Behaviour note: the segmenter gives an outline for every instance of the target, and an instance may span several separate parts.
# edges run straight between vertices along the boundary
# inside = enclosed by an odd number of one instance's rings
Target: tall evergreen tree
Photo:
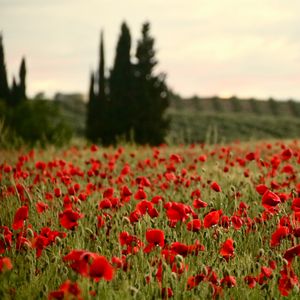
[[[156,145],[163,142],[168,128],[169,122],[164,115],[165,111],[169,104],[167,87],[165,81],[165,74],[154,75],[154,68],[158,62],[155,57],[154,42],[154,38],[150,36],[150,23],[145,23],[142,27],[142,36],[138,43],[136,55],[137,63],[135,67],[136,85],[136,109],[135,138],[137,143]]]
[[[86,126],[86,137],[93,142],[97,142],[97,136],[95,128],[96,123],[95,122],[97,116],[96,115],[96,101],[97,101],[95,93],[95,82],[94,73],[92,72],[90,76],[90,80],[89,95],[87,111]]]
[[[5,61],[4,49],[3,42],[3,38],[1,32],[0,35],[0,99],[3,99],[7,101],[5,102],[8,102],[9,96],[10,93],[7,79],[7,75]]]
[[[117,136],[121,136],[127,140],[130,140],[133,129],[134,108],[133,85],[134,80],[133,75],[133,68],[130,57],[131,43],[131,38],[130,31],[126,23],[124,21],[121,26],[121,31],[116,49],[116,54],[113,67],[110,76],[110,96],[112,108],[113,109],[115,122],[113,128],[114,131]]]
[[[19,76],[20,84],[19,82],[20,96],[20,100],[24,100],[27,99],[26,94],[26,66],[25,59],[23,56],[21,63],[19,72]]]

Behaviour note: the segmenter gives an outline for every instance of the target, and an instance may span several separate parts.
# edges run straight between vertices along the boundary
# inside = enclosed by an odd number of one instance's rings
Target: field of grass
[[[201,144],[178,147],[163,146],[155,148],[128,146],[117,148],[99,148],[95,146],[75,146],[61,150],[53,148],[0,153],[0,299],[211,299],[299,299],[300,251],[300,184],[299,176],[300,162],[300,141],[269,142],[218,144],[212,146]]]

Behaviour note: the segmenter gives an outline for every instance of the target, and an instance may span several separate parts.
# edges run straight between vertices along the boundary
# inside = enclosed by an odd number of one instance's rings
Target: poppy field
[[[134,147],[104,148],[96,146],[75,146],[62,150],[55,149],[23,151],[0,154],[0,299],[266,299],[299,299],[300,251],[300,142],[295,140],[217,145],[194,144],[189,146]]]

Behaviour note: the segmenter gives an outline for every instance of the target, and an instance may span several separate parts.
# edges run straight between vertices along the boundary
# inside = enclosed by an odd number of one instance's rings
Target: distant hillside
[[[189,98],[183,98],[178,95],[171,93],[171,101],[170,110],[180,111],[183,110],[196,112],[217,113],[245,113],[259,115],[269,115],[278,116],[276,115],[287,116],[300,117],[300,103],[293,100],[285,101],[278,101],[271,98],[268,100],[258,100],[253,98],[249,99],[241,99],[234,97],[227,99],[217,97],[205,98],[201,98],[196,96]]]
[[[170,105],[167,114],[171,120],[169,133],[167,139],[171,143],[185,143],[206,142],[210,143],[225,142],[236,140],[262,139],[283,138],[300,138],[300,103],[295,101],[276,101],[272,99],[267,100],[244,99],[242,100],[237,98],[223,99],[217,97],[207,98],[195,97],[184,99],[175,94],[171,94]],[[73,130],[75,136],[84,137],[85,130],[86,104],[81,96],[76,94],[70,95],[65,95],[59,94],[54,101],[59,107],[64,119]]]

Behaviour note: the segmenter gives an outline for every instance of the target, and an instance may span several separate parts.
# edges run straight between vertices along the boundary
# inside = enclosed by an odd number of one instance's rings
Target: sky
[[[100,31],[104,30],[106,65],[107,75],[113,64],[116,44],[119,36],[121,23],[125,20],[130,29],[132,38],[132,57],[134,57],[137,41],[140,37],[141,26],[146,21],[150,22],[152,35],[155,39],[155,47],[159,63],[155,72],[163,72],[167,74],[167,84],[175,92],[185,97],[190,97],[196,95],[229,97],[234,95],[243,98],[254,97],[264,99],[271,97],[282,100],[293,99],[300,100],[300,0],[294,0],[155,0],[53,0],[49,1],[37,0],[0,0],[0,31],[2,31],[6,63],[10,83],[13,75],[17,75],[22,56],[26,56],[27,70],[27,90],[30,97],[39,92],[44,92],[50,97],[57,92],[70,93],[77,92],[87,94],[88,90],[90,72],[98,68]]]

